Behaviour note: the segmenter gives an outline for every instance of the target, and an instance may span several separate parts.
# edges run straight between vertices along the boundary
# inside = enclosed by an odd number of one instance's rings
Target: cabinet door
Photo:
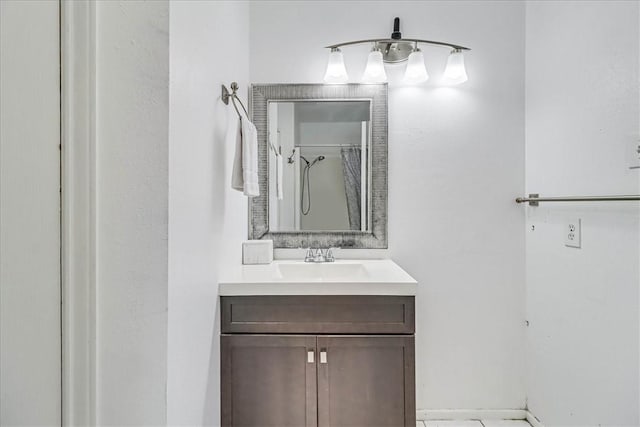
[[[317,426],[316,336],[240,335],[222,335],[221,340],[221,416],[222,426],[299,427],[308,427]]]
[[[414,336],[329,336],[317,338],[319,355],[318,362],[318,423],[320,427],[373,426],[388,427],[415,426]]]

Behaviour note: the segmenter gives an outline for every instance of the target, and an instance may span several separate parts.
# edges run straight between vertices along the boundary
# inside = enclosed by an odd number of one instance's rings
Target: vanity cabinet
[[[316,336],[253,335],[223,335],[221,341],[221,363],[222,367],[221,384],[221,413],[223,426],[315,426],[317,415],[316,403],[317,397],[317,375],[315,363],[308,363],[308,351],[316,351]]]
[[[322,427],[361,426],[414,427],[415,421],[414,296],[232,296],[221,298],[222,329],[221,342],[221,414],[223,426],[317,426]]]

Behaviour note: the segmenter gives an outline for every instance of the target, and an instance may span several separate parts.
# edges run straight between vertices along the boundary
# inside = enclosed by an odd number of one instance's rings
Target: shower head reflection
[[[310,162],[303,156],[301,154],[300,158],[305,162],[307,166],[305,167],[309,168],[311,167],[318,162],[324,160],[325,158],[325,156],[321,155],[316,157],[315,159]]]

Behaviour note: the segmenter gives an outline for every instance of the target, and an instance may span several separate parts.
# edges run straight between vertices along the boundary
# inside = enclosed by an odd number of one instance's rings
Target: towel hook
[[[239,87],[237,82],[232,82],[230,86],[232,91],[231,94],[224,84],[222,86],[222,93],[221,98],[225,105],[229,105],[229,99],[231,99],[235,110],[240,118],[242,118],[242,115],[236,104],[235,100],[237,100],[248,118],[248,113],[242,102],[237,95],[237,91]]]

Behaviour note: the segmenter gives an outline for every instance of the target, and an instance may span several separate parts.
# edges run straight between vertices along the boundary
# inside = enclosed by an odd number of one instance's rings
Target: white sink
[[[329,263],[307,263],[303,261],[279,260],[267,265],[228,265],[221,273],[219,283],[219,295],[229,296],[236,295],[415,295],[417,290],[417,282],[394,262],[388,259],[378,260],[362,259],[364,260],[340,260]]]
[[[370,277],[363,263],[309,263],[291,262],[289,263],[283,262],[275,265],[278,272],[284,280],[292,280],[304,282],[309,281],[343,282],[348,281],[361,281],[366,280]]]

